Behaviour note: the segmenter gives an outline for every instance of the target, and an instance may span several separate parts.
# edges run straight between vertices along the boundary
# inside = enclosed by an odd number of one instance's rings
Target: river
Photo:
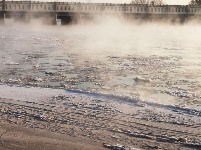
[[[99,24],[90,24],[62,26],[46,26],[36,23],[28,25],[16,24],[6,24],[0,26],[0,83],[3,84],[40,87],[57,88],[82,91],[105,94],[123,96],[127,96],[147,102],[158,103],[164,105],[175,105],[180,107],[201,108],[201,46],[200,44],[201,26],[197,24],[173,25],[158,23],[134,24],[124,23],[117,19],[112,19]]]

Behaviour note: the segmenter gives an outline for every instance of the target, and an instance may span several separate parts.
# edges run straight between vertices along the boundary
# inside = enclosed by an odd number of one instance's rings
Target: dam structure
[[[57,21],[60,20],[61,24],[66,24],[74,22],[83,22],[87,21],[91,19],[95,16],[114,15],[119,16],[123,16],[127,21],[138,20],[169,20],[173,22],[178,21],[182,23],[194,17],[199,19],[201,16],[201,6],[197,5],[155,5],[154,3],[148,4],[129,4],[125,3],[121,4],[111,3],[92,3],[70,2],[55,2],[33,1],[8,1],[2,0],[0,3],[0,22],[4,22],[6,18],[12,18],[16,21],[30,22],[34,18],[43,18],[43,21],[48,24],[57,24]]]

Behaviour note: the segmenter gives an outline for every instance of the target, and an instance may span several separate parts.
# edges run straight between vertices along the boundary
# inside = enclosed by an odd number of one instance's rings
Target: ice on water
[[[200,40],[201,26],[189,24],[185,25],[149,24],[126,24],[116,20],[114,24],[111,22],[99,25],[94,25],[90,24],[84,25],[59,26],[25,25],[0,26],[0,84],[13,84],[27,86],[58,88],[86,91],[97,93],[111,94],[141,98],[146,101],[150,101],[155,103],[177,105],[181,107],[187,107],[200,108],[201,100],[201,92],[200,88],[201,82],[201,51]]]

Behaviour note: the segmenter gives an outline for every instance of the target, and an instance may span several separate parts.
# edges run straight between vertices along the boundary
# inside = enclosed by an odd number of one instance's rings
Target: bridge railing
[[[66,2],[53,2],[33,1],[5,1],[5,3],[0,3],[0,11],[4,10],[10,12],[14,11],[15,12],[19,11],[40,12],[60,12],[87,13],[108,13],[117,14],[121,13],[128,14],[180,14],[201,14],[201,7],[199,6],[183,5],[160,5],[156,6],[146,5],[126,4],[101,3],[86,3]]]

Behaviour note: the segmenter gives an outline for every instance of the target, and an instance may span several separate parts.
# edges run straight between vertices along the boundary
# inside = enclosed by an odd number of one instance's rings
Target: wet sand
[[[79,149],[88,150],[93,150],[95,149],[100,150],[104,150],[104,149],[100,143],[96,143],[86,139],[82,138],[73,137],[66,135],[59,134],[54,132],[51,132],[46,130],[27,128],[19,125],[7,123],[7,122],[1,120],[0,125],[0,133],[4,133],[1,139],[0,149],[3,150],[11,150],[9,149],[16,150],[28,150],[26,149],[33,150],[42,150],[40,149],[47,150],[81,150]]]
[[[2,144],[0,146],[1,149],[39,149],[68,149],[102,149],[106,148],[110,149],[114,149],[117,144],[116,148],[122,145],[128,148],[145,149],[165,149],[169,150],[182,149],[201,149],[201,112],[190,109],[178,109],[174,106],[166,107],[144,103],[137,100],[132,102],[129,98],[125,98],[105,95],[74,91],[65,91],[65,92],[55,89],[59,95],[46,97],[42,98],[40,94],[36,92],[31,92],[35,90],[34,88],[16,87],[8,87],[12,99],[4,98],[0,98],[0,116],[1,120],[0,127],[1,133],[5,133],[1,137]],[[35,101],[31,100],[14,97],[17,94],[21,91],[31,96],[37,94]],[[48,91],[54,93],[54,89],[38,89],[42,94],[43,90],[47,95]],[[0,90],[3,92],[6,86]]]

